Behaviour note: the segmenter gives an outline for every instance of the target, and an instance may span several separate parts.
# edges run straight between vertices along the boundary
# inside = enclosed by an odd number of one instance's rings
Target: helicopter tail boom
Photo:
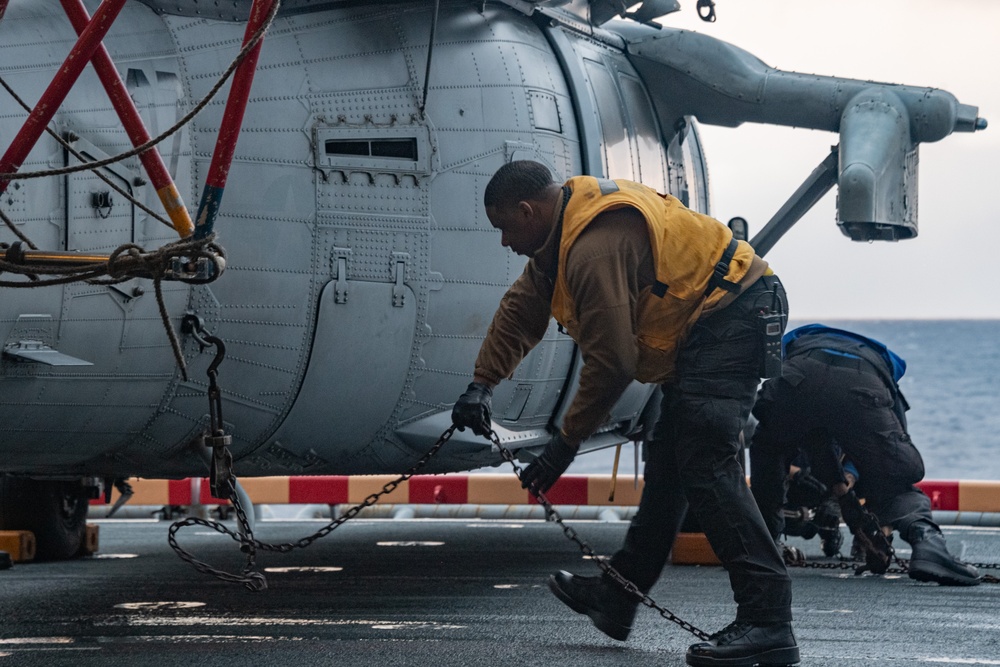
[[[986,128],[986,120],[978,116],[978,107],[961,103],[945,90],[782,71],[770,67],[748,52],[710,36],[677,29],[655,30],[622,22],[611,28],[627,41],[629,58],[647,83],[663,128],[679,127],[677,120],[690,115],[704,123],[733,127],[752,122],[829,131],[840,134],[838,174],[838,223],[844,233],[854,240],[900,240],[917,236],[917,182],[918,144],[942,139],[954,132],[973,132]]]

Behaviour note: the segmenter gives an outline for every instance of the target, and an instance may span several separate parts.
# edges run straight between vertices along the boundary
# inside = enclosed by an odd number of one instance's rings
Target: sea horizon
[[[907,361],[907,371],[898,384],[911,407],[907,415],[908,430],[925,463],[926,479],[953,480],[1000,480],[1000,318],[793,318],[788,323],[788,330],[809,323],[820,323],[833,327],[848,329],[881,341]],[[579,456],[567,472],[571,474],[609,474],[613,467],[614,448]],[[635,474],[633,447],[629,444],[622,447],[619,474],[630,477]]]

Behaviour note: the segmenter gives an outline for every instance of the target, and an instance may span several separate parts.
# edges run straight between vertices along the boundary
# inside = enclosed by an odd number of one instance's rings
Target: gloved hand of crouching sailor
[[[578,448],[567,443],[560,432],[547,444],[542,454],[533,461],[524,471],[521,476],[522,486],[536,496],[540,492],[547,492],[565,471],[575,458]]]
[[[488,436],[491,430],[491,410],[492,388],[484,383],[473,382],[468,385],[467,389],[454,404],[452,415],[453,424],[462,432],[468,426],[476,435]]]
[[[850,491],[838,498],[844,521],[850,529],[860,547],[864,552],[865,565],[856,570],[857,575],[867,569],[875,574],[884,574],[887,570],[894,554],[892,546],[877,517],[863,506],[854,491]]]
[[[793,500],[798,504],[809,507],[815,507],[830,493],[827,485],[811,474],[811,469],[807,466],[795,472],[791,477],[791,482],[788,494],[789,500]]]

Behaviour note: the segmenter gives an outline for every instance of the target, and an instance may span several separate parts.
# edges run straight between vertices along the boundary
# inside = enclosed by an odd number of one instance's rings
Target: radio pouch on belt
[[[769,307],[759,308],[757,315],[758,331],[762,342],[761,359],[759,373],[761,378],[772,378],[781,375],[782,357],[782,348],[781,344],[787,318],[787,307],[783,287],[777,277],[772,275],[760,278],[768,283],[769,291],[761,296],[771,295],[771,303]]]
[[[783,332],[783,314],[765,311],[758,314],[758,323],[763,343],[763,354],[760,371],[760,377],[765,378],[778,377],[781,373],[782,358],[781,353],[781,343]]]

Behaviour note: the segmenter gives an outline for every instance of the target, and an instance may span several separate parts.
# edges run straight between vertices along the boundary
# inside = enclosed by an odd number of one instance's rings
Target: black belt
[[[863,358],[851,355],[851,356],[818,348],[805,352],[803,356],[815,359],[829,365],[854,369],[860,372],[876,375],[879,375],[878,370],[869,362]]]

